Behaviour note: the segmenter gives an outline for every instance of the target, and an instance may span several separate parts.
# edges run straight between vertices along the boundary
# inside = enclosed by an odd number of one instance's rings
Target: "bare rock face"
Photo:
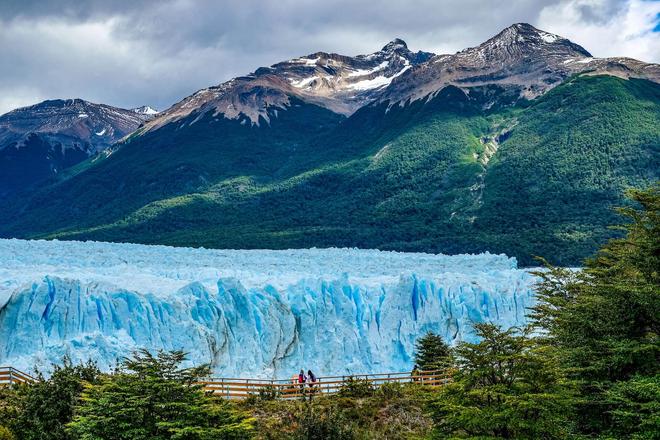
[[[563,37],[540,30],[528,24],[520,23],[510,26],[477,47],[469,48],[452,55],[435,55],[425,52],[412,53],[401,39],[394,39],[379,51],[368,55],[349,56],[319,52],[260,68],[247,76],[235,78],[220,85],[200,90],[158,115],[153,121],[146,123],[140,133],[151,131],[194,114],[200,118],[209,112],[256,125],[269,122],[269,108],[287,108],[291,96],[347,116],[366,104],[387,102],[403,104],[407,102],[432,96],[449,84],[464,89],[496,85],[509,90],[510,94],[530,99],[541,95],[574,74],[608,74],[626,78],[645,78],[656,82],[660,81],[660,66],[626,58],[594,58],[587,50]]]
[[[242,115],[247,116],[252,124],[260,124],[260,119],[269,122],[268,107],[284,108],[289,105],[289,97],[294,96],[344,115],[349,115],[373,99],[396,78],[415,66],[428,60],[434,54],[423,52],[412,53],[401,39],[395,39],[377,52],[368,55],[348,56],[331,53],[319,52],[260,68],[246,76],[236,78],[217,86],[203,89],[186,98],[161,114],[153,121],[145,125],[144,131],[149,131],[188,116],[194,112],[202,115],[210,111],[230,119],[235,119]]]
[[[152,114],[142,112],[143,108],[132,110],[122,109],[102,104],[95,104],[79,99],[70,100],[50,100],[28,107],[20,108],[0,116],[0,151],[15,142],[14,148],[20,148],[21,141],[31,134],[36,134],[52,143],[59,143],[64,148],[80,148],[89,154],[93,154],[111,145],[121,138],[137,129],[142,123],[152,118]]]
[[[152,118],[153,114],[92,103],[79,99],[71,100],[50,100],[28,107],[20,108],[0,116],[0,197],[35,182],[55,175],[63,169],[74,165],[107,148]]]
[[[603,59],[593,58],[587,50],[563,37],[540,30],[528,24],[514,24],[477,47],[469,48],[452,55],[437,55],[426,62],[414,67],[396,79],[378,98],[379,102],[403,103],[427,97],[449,85],[465,88],[493,85],[514,89],[523,97],[530,99],[541,95],[573,74],[579,73],[616,75],[625,78],[643,78],[658,82],[660,78],[660,66],[626,58],[611,58]]]

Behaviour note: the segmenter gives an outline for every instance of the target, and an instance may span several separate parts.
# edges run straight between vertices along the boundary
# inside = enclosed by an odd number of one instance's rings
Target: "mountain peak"
[[[393,51],[399,49],[408,49],[407,45],[405,41],[399,38],[395,38],[384,46],[381,50],[381,52],[388,52]]]
[[[553,45],[551,46],[563,47],[565,51],[572,52],[579,56],[591,57],[590,53],[580,46],[561,36],[544,31],[537,28],[528,23],[516,23],[506,28],[496,35],[478,47],[500,50],[504,48],[518,47],[523,49],[528,48],[537,52],[540,47]]]
[[[158,111],[153,108],[149,106],[145,105],[146,106],[143,106],[132,109],[132,111],[138,114],[149,115],[155,115],[159,113]]]

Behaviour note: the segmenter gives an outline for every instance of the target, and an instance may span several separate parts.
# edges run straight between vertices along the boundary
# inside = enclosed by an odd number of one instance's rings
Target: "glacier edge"
[[[187,250],[194,256],[188,262],[182,250],[164,247],[87,243],[61,246],[61,242],[25,242],[18,240],[0,240],[0,257],[11,252],[19,256],[0,264],[0,283],[10,287],[11,295],[0,309],[0,362],[28,371],[58,363],[66,355],[74,361],[95,360],[105,370],[138,348],[188,351],[191,364],[210,363],[216,375],[235,377],[287,378],[301,368],[310,368],[322,375],[351,374],[409,370],[412,366],[415,340],[428,330],[436,331],[451,343],[475,340],[472,323],[488,321],[507,327],[525,324],[527,308],[534,304],[534,277],[501,255],[451,257],[350,250],[265,251],[250,254],[239,270],[221,270],[228,254],[236,266],[244,251]],[[92,267],[77,267],[75,253],[104,252],[103,264]],[[123,276],[123,264],[149,273],[149,280],[166,279],[163,285],[145,283]],[[47,256],[30,259],[14,251],[31,252],[36,245],[40,252],[48,249]],[[296,259],[311,261],[308,269],[301,271]],[[216,273],[208,274],[215,261],[221,269]],[[334,261],[323,268],[328,254]],[[125,263],[113,263],[118,254]],[[268,255],[276,255],[271,265]],[[213,276],[225,273],[238,276]],[[135,249],[145,254],[136,256]]]

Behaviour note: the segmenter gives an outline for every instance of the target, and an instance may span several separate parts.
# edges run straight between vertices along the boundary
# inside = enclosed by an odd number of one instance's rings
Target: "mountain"
[[[391,86],[381,94],[379,101],[406,102],[427,97],[449,85],[465,88],[497,85],[527,99],[532,99],[542,95],[574,74],[583,73],[590,75],[606,74],[626,78],[642,78],[660,82],[660,66],[641,62],[630,58],[594,58],[587,50],[563,37],[540,30],[528,24],[520,23],[511,26],[477,47],[469,48],[452,55],[436,55],[423,64],[413,67],[405,76],[394,81]]]
[[[149,106],[143,106],[136,108],[132,109],[132,111],[138,114],[145,115],[151,115],[149,116],[155,115],[159,113],[158,111]]]
[[[17,109],[0,116],[0,197],[6,195],[40,180],[46,179],[116,143],[121,138],[132,132],[152,117],[151,109],[145,107],[133,110],[121,109],[101,104],[95,104],[79,99],[71,100],[48,100],[32,106]]]
[[[352,57],[319,53],[283,62],[191,95],[155,117],[115,146],[111,153],[86,162],[69,174],[4,201],[1,237],[87,239],[226,248],[297,248],[338,246],[449,253],[505,252],[526,265],[535,264],[534,255],[545,256],[557,264],[576,265],[614,232],[606,227],[618,220],[611,207],[624,203],[623,189],[647,185],[659,178],[660,106],[659,66],[625,58],[596,59],[577,44],[525,24],[513,25],[481,45],[449,56],[413,53],[398,39],[374,54]]]
[[[271,115],[269,111],[283,110],[290,106],[292,98],[325,108],[339,114],[349,115],[372,99],[394,79],[413,67],[428,60],[433,54],[425,52],[412,53],[401,39],[394,39],[379,51],[368,55],[349,56],[320,52],[278,63],[269,67],[263,67],[246,76],[233,79],[218,86],[200,90],[163,112],[141,130],[142,134],[176,122],[192,114],[200,116],[212,111],[214,117],[220,115],[228,119],[238,119],[242,124],[248,121],[252,124],[269,123]]]

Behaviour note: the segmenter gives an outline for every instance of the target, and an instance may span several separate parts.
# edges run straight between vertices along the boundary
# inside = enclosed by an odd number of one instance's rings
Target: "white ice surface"
[[[192,364],[211,362],[216,374],[230,376],[287,377],[301,368],[311,368],[323,375],[384,371],[403,371],[411,368],[415,340],[429,329],[440,333],[449,343],[474,339],[473,322],[494,321],[505,327],[524,324],[526,308],[533,304],[533,275],[516,268],[515,259],[490,254],[453,256],[346,249],[271,250],[233,251],[87,242],[0,240],[0,363],[30,371],[45,367],[67,355],[74,360],[94,359],[105,369],[137,348],[189,351]]]

